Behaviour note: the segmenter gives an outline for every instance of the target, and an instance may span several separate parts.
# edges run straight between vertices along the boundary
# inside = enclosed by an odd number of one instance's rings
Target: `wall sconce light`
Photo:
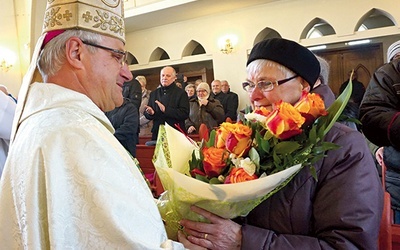
[[[228,36],[221,37],[218,42],[219,47],[221,52],[224,54],[229,54],[233,52],[234,52],[234,47],[236,46],[238,38],[234,35],[226,35]]]
[[[7,72],[13,65],[11,63],[5,62],[7,61],[3,58],[0,63],[0,69],[1,67],[2,71]]]
[[[227,54],[228,54],[232,53],[233,49],[234,49],[230,39],[226,39],[225,42],[225,43],[224,47],[220,49],[222,53]]]

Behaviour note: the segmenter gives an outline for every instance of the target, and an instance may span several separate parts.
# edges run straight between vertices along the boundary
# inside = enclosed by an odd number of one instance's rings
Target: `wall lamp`
[[[219,45],[220,51],[224,54],[229,54],[233,52],[234,52],[234,48],[237,43],[238,38],[234,35],[226,35],[228,36],[221,37],[218,42],[218,47]]]
[[[230,39],[226,39],[224,47],[220,49],[222,53],[227,54],[229,54],[233,52],[233,48],[234,49]]]
[[[2,71],[7,72],[13,65],[10,63],[9,63],[3,58],[0,63],[0,67]]]

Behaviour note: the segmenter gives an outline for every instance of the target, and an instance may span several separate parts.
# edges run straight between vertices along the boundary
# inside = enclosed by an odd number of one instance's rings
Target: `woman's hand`
[[[380,147],[375,153],[376,161],[377,159],[378,164],[382,166],[383,160],[383,153],[384,147]]]
[[[191,210],[203,216],[211,222],[209,223],[196,222],[188,220],[181,220],[180,223],[184,228],[185,232],[189,234],[187,238],[190,242],[196,245],[201,246],[208,249],[216,249],[220,250],[229,249],[240,249],[241,245],[241,240],[242,236],[241,231],[241,226],[231,220],[222,218],[212,213],[200,208],[196,206],[191,206]]]
[[[195,127],[194,126],[190,126],[187,131],[188,134],[190,134],[196,131]]]
[[[188,240],[183,232],[179,230],[178,233],[178,241],[183,244],[186,249],[195,250],[206,250],[206,248],[196,245],[192,243]]]

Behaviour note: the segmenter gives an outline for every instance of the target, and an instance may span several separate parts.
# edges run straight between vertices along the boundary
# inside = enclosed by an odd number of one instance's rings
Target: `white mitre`
[[[37,62],[41,51],[46,44],[53,38],[60,34],[64,31],[70,29],[82,29],[116,38],[125,43],[125,32],[124,15],[123,0],[47,0],[47,4],[44,19],[42,33],[37,42],[33,53],[31,62],[28,70],[24,77],[18,96],[18,102],[14,119],[11,140],[11,144],[15,137],[20,121],[21,116],[24,108],[27,94],[29,90],[29,85],[34,81],[41,81],[41,77],[37,69]]]

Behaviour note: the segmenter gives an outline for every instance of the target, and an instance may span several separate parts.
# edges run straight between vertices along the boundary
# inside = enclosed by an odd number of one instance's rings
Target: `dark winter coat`
[[[146,112],[144,114],[147,119],[153,120],[152,135],[152,140],[157,140],[159,126],[166,123],[175,128],[179,126],[183,131],[185,127],[185,121],[189,116],[189,103],[187,93],[182,89],[176,86],[176,84],[172,84],[166,87],[160,87],[150,93],[148,105],[156,112],[152,115]],[[160,101],[165,107],[165,112],[162,112],[159,107],[155,102],[156,100]]]
[[[378,146],[392,146],[399,150],[400,150],[400,58],[379,68],[373,75],[368,86],[360,108],[360,119],[362,123],[363,132],[370,141]]]
[[[390,146],[391,147],[384,147],[383,154],[383,160],[387,168],[386,172],[386,176],[385,180],[386,180],[385,186],[391,197],[391,205],[392,209],[400,210],[400,152],[394,148]]]
[[[111,111],[105,113],[108,118],[113,126],[115,130],[114,135],[127,151],[129,151],[132,156],[136,157],[136,146],[138,138],[137,137],[138,125],[139,127],[138,120],[138,108],[128,98],[124,98],[124,102],[123,102],[122,106],[118,107]]]
[[[205,106],[200,106],[197,98],[191,99],[189,102],[190,107],[190,111],[189,118],[185,121],[185,125],[186,131],[190,126],[194,126],[196,130],[195,133],[199,133],[199,128],[202,123],[204,123],[210,131],[216,127],[224,121],[224,111],[222,106],[220,102],[210,96],[208,99],[208,104]]]
[[[225,120],[229,117],[232,121],[236,121],[237,119],[237,113],[239,102],[238,95],[235,93],[228,90],[228,92],[224,94],[226,94],[226,102],[227,108],[224,109],[225,115]]]
[[[313,178],[308,167],[302,169],[287,186],[256,207],[246,218],[242,228],[242,249],[376,249],[383,204],[383,194],[377,171],[371,154],[363,136],[358,132],[338,123],[336,123],[327,135],[325,140],[338,144],[342,148],[327,152],[327,156],[315,165],[318,181]]]

